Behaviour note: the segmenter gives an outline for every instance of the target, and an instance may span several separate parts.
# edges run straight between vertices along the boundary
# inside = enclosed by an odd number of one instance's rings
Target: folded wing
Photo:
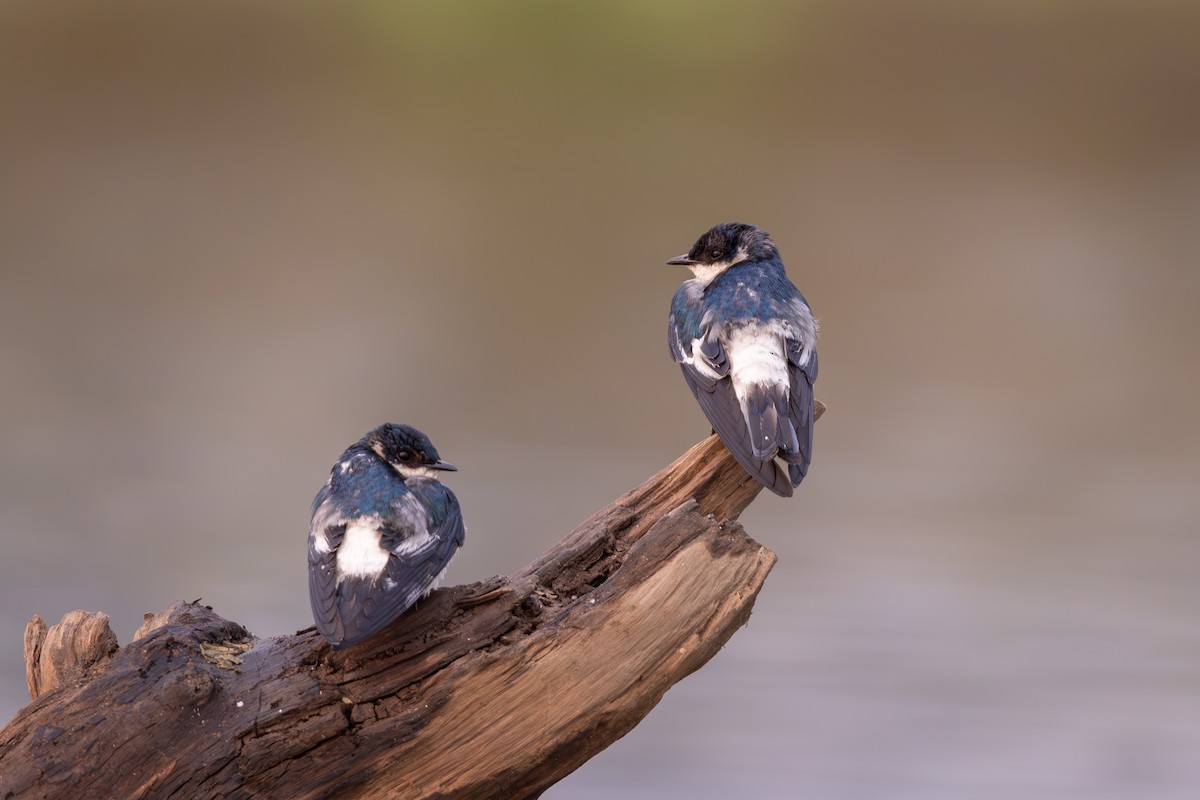
[[[790,397],[788,407],[789,422],[794,428],[797,441],[795,447],[781,448],[779,454],[789,465],[789,473],[793,487],[798,485],[806,474],[812,458],[814,418],[814,400],[813,387],[818,371],[818,360],[816,348],[811,346],[806,356],[803,344],[798,338],[789,337],[787,344],[790,384]]]
[[[344,575],[339,581],[335,575],[336,545],[331,553],[321,553],[310,535],[309,564],[311,602],[318,630],[338,646],[347,646],[365,640],[384,628],[433,588],[465,537],[465,529],[460,509],[452,494],[444,486],[430,482],[432,486],[419,489],[432,503],[426,527],[383,522],[377,527],[381,545],[388,553],[386,564],[380,574],[373,576]],[[332,545],[339,535],[338,524],[326,528],[326,536]],[[345,526],[342,522],[340,534],[344,535]]]
[[[678,326],[673,323],[669,329],[669,343],[672,354],[680,364],[685,380],[713,428],[735,459],[757,480],[772,491],[782,496],[791,496],[793,484],[773,458],[763,458],[755,454],[751,432],[729,377],[729,364],[728,357],[718,338],[711,329],[702,331],[702,337],[687,343],[682,340]]]

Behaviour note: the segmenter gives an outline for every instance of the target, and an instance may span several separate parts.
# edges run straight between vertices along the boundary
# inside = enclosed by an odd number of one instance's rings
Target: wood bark
[[[104,615],[74,612],[49,629],[35,616],[25,635],[28,682],[33,699],[0,734],[0,798],[533,798],[634,727],[675,683],[707,662],[745,622],[776,556],[749,537],[735,520],[762,488],[742,470],[713,435],[653,477],[601,510],[531,564],[512,575],[436,591],[377,637],[343,651],[332,650],[311,627],[293,635],[257,638],[198,603],[177,603],[147,620],[133,642],[118,650]]]

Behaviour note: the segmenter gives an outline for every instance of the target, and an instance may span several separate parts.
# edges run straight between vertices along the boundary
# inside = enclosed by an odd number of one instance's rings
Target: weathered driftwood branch
[[[25,633],[31,703],[0,733],[0,797],[193,798],[533,798],[638,724],[670,686],[704,664],[746,620],[775,555],[746,535],[735,520],[761,489],[712,436],[643,484],[594,515],[532,564],[511,576],[437,591],[378,637],[343,651],[332,651],[311,628],[290,636],[257,639],[200,604],[178,603],[145,623],[134,642],[118,651],[104,615],[74,612],[48,631],[36,616]]]

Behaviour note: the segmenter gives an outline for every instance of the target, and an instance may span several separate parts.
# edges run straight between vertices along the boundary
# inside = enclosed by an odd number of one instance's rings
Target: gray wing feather
[[[792,495],[792,482],[772,458],[762,458],[755,455],[749,430],[740,405],[728,377],[728,358],[717,337],[709,335],[699,344],[699,353],[692,353],[693,359],[703,359],[710,372],[700,370],[693,364],[680,362],[684,378],[708,420],[734,458],[754,477],[765,486],[781,496]],[[680,348],[676,331],[673,325],[670,330],[673,355],[678,361],[683,352]]]
[[[330,640],[341,640],[345,632],[338,611],[336,572],[336,553],[345,535],[346,525],[344,520],[315,513],[313,527],[309,534],[308,563],[310,602],[316,626],[319,632]],[[314,544],[316,531],[322,531],[330,547],[327,552],[318,551]]]
[[[764,459],[755,456],[750,445],[750,436],[737,399],[730,383],[726,380],[715,383],[711,390],[706,390],[692,380],[693,372],[684,366],[684,374],[708,420],[729,451],[743,468],[765,486],[778,495],[787,497],[793,493],[790,480],[779,468],[773,458]]]
[[[813,384],[817,376],[818,368],[817,350],[812,349],[805,364],[801,366],[802,344],[793,338],[788,340],[789,369],[791,384],[789,410],[788,415],[795,428],[797,441],[796,447],[781,449],[780,456],[789,463],[789,471],[793,484],[798,486],[805,475],[811,462],[814,424],[814,403]]]

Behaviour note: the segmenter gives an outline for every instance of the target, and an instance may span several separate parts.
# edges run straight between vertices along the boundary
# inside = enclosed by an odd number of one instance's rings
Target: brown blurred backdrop
[[[385,419],[417,424],[461,470],[448,480],[463,502],[470,534],[448,580],[467,582],[518,568],[607,501],[663,466],[709,430],[665,350],[665,310],[684,270],[663,265],[711,224],[736,218],[768,228],[822,323],[820,396],[827,404],[810,477],[792,501],[762,495],[742,521],[780,556],[748,627],[625,739],[546,794],[548,798],[1192,798],[1200,795],[1200,320],[1200,6],[1182,3],[986,2],[546,2],[374,3],[319,8],[277,2],[59,6],[21,1],[0,5],[0,657],[0,711],[9,716],[25,703],[20,632],[35,611],[52,622],[74,607],[107,611],[125,642],[147,612],[199,597],[263,637],[310,625],[304,570],[309,501],[342,448]]]

